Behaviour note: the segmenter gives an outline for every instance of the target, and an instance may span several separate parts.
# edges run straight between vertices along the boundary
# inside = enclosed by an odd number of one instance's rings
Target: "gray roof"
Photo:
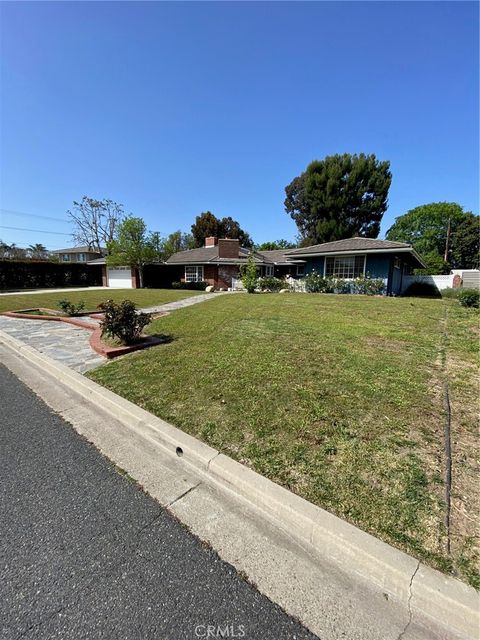
[[[411,245],[405,243],[367,238],[354,237],[354,238],[340,240],[287,251],[286,255],[291,257],[306,255],[359,251],[363,252],[384,250],[389,251],[397,249],[412,249]]]
[[[92,260],[88,260],[87,263],[87,264],[91,265],[99,264],[97,265],[102,265],[106,264],[106,259],[105,257],[101,257]]]
[[[75,253],[73,254],[82,253],[89,253],[100,254],[105,252],[106,250],[102,249],[100,252],[88,246],[81,246],[77,247],[72,247],[51,251],[51,253],[56,254],[60,254]]]
[[[168,264],[205,264],[209,263],[216,264],[241,264],[246,263],[250,254],[250,250],[243,247],[239,248],[239,258],[220,258],[218,254],[218,245],[211,247],[204,247],[178,252],[169,257],[166,262]],[[261,263],[265,262],[264,258],[257,253],[254,253],[254,258],[256,262]]]
[[[278,264],[291,264],[293,260],[287,260],[286,250],[283,249],[279,250],[274,250],[256,251],[257,255],[261,255],[265,262],[269,263]]]

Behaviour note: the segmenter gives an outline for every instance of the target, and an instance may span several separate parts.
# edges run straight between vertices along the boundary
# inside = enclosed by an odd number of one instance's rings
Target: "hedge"
[[[100,265],[89,265],[77,263],[66,264],[43,261],[26,260],[22,261],[6,260],[0,260],[0,290],[14,290],[77,286],[102,286],[102,273]]]

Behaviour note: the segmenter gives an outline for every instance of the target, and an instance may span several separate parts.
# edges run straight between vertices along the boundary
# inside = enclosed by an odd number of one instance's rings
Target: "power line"
[[[64,233],[49,231],[35,229],[21,228],[14,227],[10,226],[0,225],[0,228],[5,229],[21,231],[33,232],[37,233],[46,234],[60,235],[65,236],[70,236],[73,234],[69,233]]]
[[[0,211],[16,215],[42,219],[46,219],[59,222],[64,222],[66,223],[70,221],[54,217],[50,216],[46,216],[13,210],[2,208],[0,208]]]

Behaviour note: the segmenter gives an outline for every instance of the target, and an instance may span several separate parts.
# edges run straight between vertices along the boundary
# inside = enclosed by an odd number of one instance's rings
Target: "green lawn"
[[[77,304],[82,299],[85,303],[85,310],[94,310],[98,304],[107,299],[112,299],[116,301],[127,299],[134,301],[140,307],[147,307],[174,301],[197,295],[203,292],[193,291],[158,289],[117,289],[82,291],[76,291],[72,289],[71,291],[59,293],[0,295],[0,312],[24,309],[32,307],[40,307],[56,309],[59,300],[66,299]]]
[[[478,488],[474,478],[478,400],[478,313],[460,308],[454,301],[301,294],[229,295],[179,311],[153,322],[148,331],[172,335],[171,343],[119,359],[92,372],[88,376],[302,496],[442,570],[451,572],[478,586],[474,540],[478,515]],[[451,555],[446,552],[444,485],[444,416],[442,392],[446,370],[451,382],[453,461]]]

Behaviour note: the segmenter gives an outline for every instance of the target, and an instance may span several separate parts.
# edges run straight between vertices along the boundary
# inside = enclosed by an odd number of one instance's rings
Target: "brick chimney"
[[[212,247],[216,246],[218,242],[217,238],[212,236],[213,237],[206,237],[205,240],[205,247]]]
[[[218,257],[222,258],[239,259],[239,251],[240,245],[238,239],[218,239]]]

